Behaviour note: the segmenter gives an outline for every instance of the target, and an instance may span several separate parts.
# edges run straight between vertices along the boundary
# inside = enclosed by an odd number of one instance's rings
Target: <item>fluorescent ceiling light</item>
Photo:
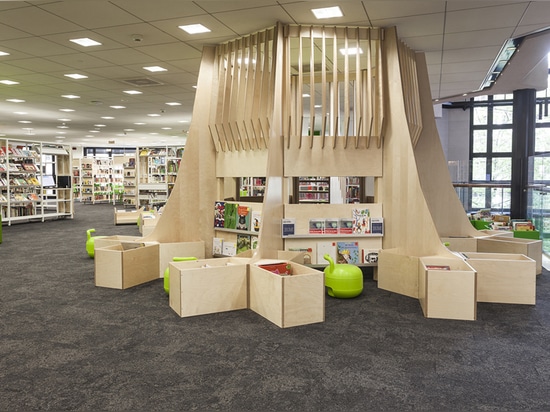
[[[94,127],[106,127],[106,125],[104,124],[94,124]]]
[[[57,128],[64,129],[69,128],[69,127],[65,125],[60,125],[62,126],[57,126]]]
[[[67,112],[73,112],[76,110],[72,109],[59,109],[60,111]]]
[[[142,68],[151,72],[161,72],[166,71],[168,70],[160,66],[147,66],[149,67],[144,67]]]
[[[312,13],[314,14],[317,19],[325,19],[329,18],[342,17],[343,15],[342,11],[341,10],[338,6],[334,6],[334,7],[311,9]]]
[[[67,98],[70,99],[76,99],[80,98],[80,96],[74,95],[62,95],[61,97]]]
[[[25,102],[25,100],[19,99],[6,99],[6,101],[16,103],[21,103]]]
[[[132,95],[142,94],[142,92],[141,91],[133,90],[127,90],[123,91],[124,93]]]
[[[14,85],[19,84],[19,82],[8,80],[0,80],[0,83],[7,85]]]
[[[159,114],[154,113],[152,114],[147,114],[147,116],[154,117],[158,117],[161,115]]]
[[[111,108],[116,109],[122,109],[126,108],[125,106],[117,105],[108,106]]]
[[[5,56],[10,55],[10,53],[2,51],[0,51],[0,56]]]
[[[358,49],[354,47],[350,47],[352,48],[344,48],[340,49],[340,53],[343,55],[356,55],[357,53],[362,54],[363,54],[363,50],[360,48]]]
[[[87,47],[101,45],[101,43],[89,38],[79,38],[77,39],[70,39],[70,41],[80,45],[84,47]]]
[[[21,123],[26,124],[32,123],[32,121],[25,120],[21,120],[17,122]]]
[[[23,115],[29,114],[26,112],[14,112],[14,114]]]
[[[201,24],[193,24],[189,25],[184,25],[178,27],[190,34],[196,34],[210,32],[211,30]]]
[[[101,118],[106,120],[110,120],[115,119],[114,117],[110,116],[102,116]]]
[[[163,127],[160,129],[165,130],[170,130],[173,128],[169,127]]]
[[[66,118],[63,118],[59,119],[56,120],[63,122],[68,122],[72,120],[67,118]]]
[[[179,106],[182,104],[178,102],[168,102],[164,104],[167,104],[165,105],[174,106]]]
[[[133,124],[137,125],[145,125],[148,123],[140,122],[137,122]]]
[[[78,80],[79,79],[83,79],[88,78],[88,76],[76,73],[72,73],[74,74],[65,74],[64,76],[74,79]]]

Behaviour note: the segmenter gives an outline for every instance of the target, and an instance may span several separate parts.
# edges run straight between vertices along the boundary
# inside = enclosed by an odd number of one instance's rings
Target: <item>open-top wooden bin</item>
[[[158,271],[159,247],[157,243],[149,244],[137,242],[120,242],[117,244],[95,249],[95,286],[102,287],[120,289],[124,289],[158,279]]]
[[[276,274],[260,267],[260,265],[271,262],[264,260],[250,264],[249,283],[249,305],[250,309],[282,328],[290,327],[314,323],[323,322],[325,317],[325,296],[324,273],[300,264],[289,261],[285,262],[290,266],[291,275],[284,275]]]
[[[477,302],[484,302],[518,304],[527,304],[534,305],[536,301],[536,263],[533,259],[521,254],[493,253],[480,253],[468,252],[463,254],[467,260],[468,264],[472,266],[477,272]]]
[[[193,242],[181,242],[159,243],[159,277],[164,277],[164,273],[170,262],[172,262],[174,257],[193,257],[197,259],[205,259],[205,246],[204,241],[197,241]]]
[[[419,299],[424,315],[429,318],[468,320],[475,320],[477,315],[476,282],[476,271],[464,260],[458,257],[457,258],[438,256],[427,256],[419,258]]]
[[[542,241],[522,238],[516,238],[508,236],[492,236],[490,237],[478,239],[478,247],[477,252],[512,254],[521,254],[533,259],[536,263],[536,273],[537,275],[542,273]]]
[[[248,308],[247,279],[249,258],[230,258],[205,259],[193,261],[173,262],[169,263],[170,271],[170,284],[169,303],[171,308],[181,317],[186,317]]]
[[[117,209],[115,206],[114,211],[114,225],[131,224],[137,224],[138,219],[140,215],[143,210],[143,208],[138,209],[134,210],[122,209]]]
[[[118,245],[122,242],[139,242],[143,239],[139,236],[117,235],[112,236],[96,236],[94,242],[94,253],[96,249],[103,248],[109,246]]]

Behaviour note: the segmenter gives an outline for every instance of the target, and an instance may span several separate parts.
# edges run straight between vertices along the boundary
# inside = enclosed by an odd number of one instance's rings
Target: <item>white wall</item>
[[[469,147],[469,139],[470,111],[459,109],[443,109],[440,117],[436,117],[436,123],[445,156],[450,165],[451,178],[456,181],[468,181]]]

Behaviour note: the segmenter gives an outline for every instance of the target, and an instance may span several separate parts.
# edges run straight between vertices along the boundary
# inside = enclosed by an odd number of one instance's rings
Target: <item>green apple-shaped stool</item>
[[[351,264],[335,264],[332,258],[326,253],[323,258],[328,261],[329,265],[324,269],[325,279],[325,285],[329,296],[337,298],[353,298],[358,296],[362,293],[363,287],[363,274],[360,268]]]
[[[169,285],[170,273],[169,266],[165,269],[164,274],[164,290],[167,295],[169,295]],[[198,260],[194,257],[173,257],[173,262],[186,261]]]
[[[100,236],[92,237],[92,233],[94,233],[96,229],[88,229],[87,231],[86,250],[90,258],[94,258],[95,254],[94,250],[95,244],[95,239],[98,238],[102,238],[106,236]]]

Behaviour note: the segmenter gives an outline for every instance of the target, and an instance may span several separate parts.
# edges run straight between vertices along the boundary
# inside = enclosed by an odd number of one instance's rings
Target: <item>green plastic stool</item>
[[[170,270],[169,266],[165,269],[164,276],[164,290],[167,295],[169,295],[169,287]],[[183,261],[190,261],[197,260],[197,258],[193,257],[173,257],[172,261],[176,262]]]
[[[337,298],[353,298],[360,295],[363,289],[363,274],[360,268],[351,264],[335,264],[332,258],[326,253],[323,258],[328,261],[329,265],[324,269],[325,279],[325,285],[329,296]]]
[[[89,256],[92,260],[95,256],[95,239],[98,238],[102,238],[106,236],[100,236],[92,237],[92,233],[94,233],[96,229],[88,229],[87,231],[86,250]]]

